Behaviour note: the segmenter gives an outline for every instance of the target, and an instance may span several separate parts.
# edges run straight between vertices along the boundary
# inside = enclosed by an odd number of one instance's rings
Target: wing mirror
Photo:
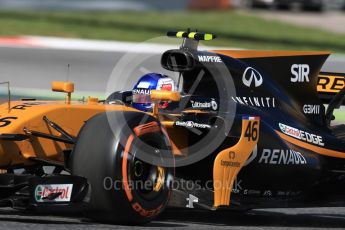
[[[56,81],[52,82],[52,91],[57,92],[62,92],[67,93],[67,97],[66,100],[67,104],[70,104],[71,100],[71,95],[74,91],[74,83],[70,82],[61,82]]]

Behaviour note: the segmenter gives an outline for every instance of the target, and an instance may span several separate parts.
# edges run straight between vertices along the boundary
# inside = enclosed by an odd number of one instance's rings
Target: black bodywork
[[[193,194],[199,198],[199,202],[212,206],[212,189],[208,188],[208,182],[212,181],[213,163],[220,149],[230,146],[237,142],[241,131],[241,120],[243,115],[260,116],[261,122],[260,139],[247,164],[241,171],[236,180],[232,192],[232,203],[241,208],[268,207],[331,206],[345,205],[341,197],[344,191],[344,169],[345,159],[322,155],[313,149],[291,143],[283,139],[276,133],[281,131],[280,124],[286,125],[305,132],[321,137],[320,147],[345,153],[344,137],[345,129],[343,125],[329,126],[331,116],[326,116],[324,102],[329,102],[329,95],[319,95],[316,89],[320,70],[329,54],[307,55],[302,53],[298,55],[278,55],[272,56],[235,58],[216,52],[204,52],[179,49],[167,51],[162,58],[162,66],[168,70],[183,72],[183,91],[187,94],[197,80],[198,73],[203,70],[207,73],[194,90],[193,97],[199,96],[205,101],[216,98],[217,102],[221,104],[222,90],[229,90],[219,87],[219,81],[223,82],[225,78],[232,78],[236,91],[228,94],[227,100],[232,100],[236,105],[236,112],[232,128],[220,148],[206,158],[195,164],[177,168],[177,177],[200,183],[203,189],[189,190],[183,190],[187,194]],[[295,64],[309,65],[308,77],[310,81],[292,82],[291,66]],[[248,86],[243,83],[243,76],[247,68],[253,68],[261,74],[262,84],[256,87],[254,83]],[[212,70],[220,67],[216,65],[226,66],[231,75],[211,74]],[[213,116],[224,117],[228,111],[220,111],[215,115],[213,110],[209,109],[209,122]],[[222,62],[207,62],[202,57],[218,56]],[[315,111],[306,110],[309,105],[317,106]],[[169,58],[180,59],[172,64]],[[291,159],[283,159],[282,155]],[[341,102],[343,96],[338,96]],[[196,136],[191,134],[192,140]],[[186,104],[191,108],[191,104]]]

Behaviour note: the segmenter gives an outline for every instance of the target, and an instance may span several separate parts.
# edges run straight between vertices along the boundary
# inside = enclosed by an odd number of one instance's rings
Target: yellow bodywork
[[[67,104],[64,102],[51,102],[21,101],[11,102],[11,110],[8,110],[7,103],[0,105],[0,134],[25,134],[24,129],[36,131],[57,136],[61,136],[58,132],[47,125],[43,118],[45,116],[63,128],[67,132],[73,136],[77,136],[85,121],[97,114],[107,111],[114,111],[118,110],[125,111],[137,111],[137,110],[121,105],[88,104],[76,103]],[[63,160],[63,156],[62,151],[73,147],[69,144],[66,144],[43,138],[31,136],[28,140],[18,141],[1,140],[0,149],[0,168],[5,168],[9,166],[26,165],[33,163],[28,158],[33,157],[46,158],[59,161]]]
[[[244,119],[242,121],[242,130],[240,139],[237,144],[227,149],[225,149],[218,154],[214,162],[213,174],[214,192],[214,207],[225,206],[230,206],[230,199],[233,186],[235,179],[249,157],[256,145],[259,139],[260,126],[260,122],[259,118],[253,117],[254,119],[250,120]]]
[[[33,135],[33,131],[57,137],[64,138],[60,133],[49,125],[44,119],[44,116],[59,126],[71,136],[77,137],[82,127],[87,120],[100,113],[108,111],[131,111],[142,112],[124,105],[107,104],[99,103],[97,98],[89,97],[87,102],[70,102],[71,94],[74,89],[74,85],[61,82],[55,82],[52,86],[53,90],[67,93],[66,101],[17,101],[11,102],[10,108],[7,103],[0,104],[0,135],[2,135],[2,139],[0,139],[0,169],[6,169],[10,167],[21,167],[30,165],[36,163],[31,158],[54,161],[63,162],[64,158],[63,150],[71,150],[74,145],[58,141]],[[237,144],[228,149],[225,149],[218,154],[214,162],[214,206],[217,207],[230,204],[230,196],[232,187],[234,180],[257,143],[259,136],[259,128],[260,122],[257,117],[253,120],[243,120],[241,138]],[[183,127],[174,127],[174,120],[170,117],[179,117],[180,114],[171,115],[169,118],[161,114],[157,111],[149,114],[158,118],[165,127],[172,146],[173,154],[182,157],[188,155],[188,148],[187,131]],[[177,93],[153,91],[152,98],[157,107],[157,102],[164,100],[178,101],[181,96]],[[5,140],[6,135],[12,135],[15,134],[25,138],[22,140]],[[184,113],[204,113],[204,111],[192,110],[185,110]]]

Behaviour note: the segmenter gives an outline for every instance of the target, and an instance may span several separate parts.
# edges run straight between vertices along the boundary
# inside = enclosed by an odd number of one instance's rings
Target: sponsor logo
[[[150,95],[151,91],[152,90],[144,89],[134,89],[133,92],[133,94]]]
[[[291,67],[291,74],[294,76],[290,78],[291,82],[309,82],[309,77],[310,69],[309,65],[305,64],[293,64]]]
[[[173,80],[169,78],[160,78],[158,81],[156,89],[158,90],[175,91],[175,85]]]
[[[216,110],[218,109],[218,105],[216,101],[213,99],[209,102],[200,102],[191,100],[190,103],[191,101],[192,108],[204,109],[213,108],[211,109]]]
[[[240,167],[240,162],[225,161],[221,160],[221,166],[230,167]]]
[[[278,191],[277,194],[277,196],[287,196],[287,193],[289,193],[289,191]]]
[[[160,80],[159,78],[156,89],[158,90],[169,91],[175,91],[175,85],[173,80],[169,78],[161,78]],[[167,101],[159,103],[159,107],[160,109],[164,109],[168,107],[169,103]]]
[[[340,91],[341,90],[345,87],[345,80],[344,76],[332,76],[320,75],[318,79],[317,91],[320,92],[331,92],[335,93]]]
[[[26,110],[26,109],[31,107],[34,106],[44,104],[44,102],[27,102],[29,103],[25,103],[17,105],[12,107],[11,109],[22,110]]]
[[[170,91],[174,91],[175,89],[174,81],[172,79],[168,78],[161,78],[160,80],[159,78],[157,85],[156,90],[163,90]],[[148,95],[150,95],[152,90],[148,89],[150,86],[150,82],[140,82],[137,87],[138,88],[133,90],[133,94]]]
[[[193,101],[191,100],[192,107],[195,108],[211,108],[211,103],[209,102],[203,102]]]
[[[208,62],[217,63],[221,63],[222,61],[220,57],[218,56],[210,56],[202,55],[198,55],[198,58],[200,62]]]
[[[303,192],[299,191],[278,191],[277,194],[279,196],[297,196],[301,194]]]
[[[198,203],[199,201],[198,197],[195,196],[191,194],[190,193],[187,199],[186,197],[187,202],[188,202],[186,206],[188,208],[194,208],[194,203]]]
[[[161,204],[158,208],[151,210],[147,210],[142,207],[139,203],[135,202],[136,203],[132,203],[131,205],[133,209],[134,210],[142,216],[149,217],[155,216],[159,214],[161,211],[163,207],[163,204]]]
[[[137,85],[137,89],[138,88],[146,89],[150,87],[150,82],[141,82]]]
[[[202,129],[211,128],[211,126],[207,124],[195,123],[197,122],[189,121],[176,121],[175,124],[177,126],[189,128],[200,128]]]
[[[241,163],[240,165],[240,162],[228,161],[221,160],[221,166],[230,167],[240,167]],[[234,151],[230,151],[229,154],[229,158],[230,160],[234,160],[236,156],[236,153]]]
[[[216,101],[215,100],[211,100],[211,106],[213,110],[217,110],[218,109],[218,105]]]
[[[229,151],[229,157],[231,160],[235,159],[236,155],[237,154],[233,151]]]
[[[255,69],[251,67],[247,67],[243,74],[242,79],[244,85],[250,88],[253,83],[255,87],[257,87],[261,86],[263,82],[263,78],[259,72]]]
[[[255,196],[261,195],[261,191],[257,190],[253,190],[245,189],[243,192],[244,195],[257,195]]]
[[[71,196],[73,187],[73,184],[48,184],[46,185],[37,185],[36,189],[35,190],[35,200],[38,202],[68,202],[71,200]],[[61,194],[54,199],[50,200],[48,199],[51,195],[55,195],[53,194]]]
[[[303,110],[304,114],[319,114],[320,112],[320,105],[311,105],[307,104],[303,106]]]
[[[267,190],[263,192],[263,196],[272,196],[273,195],[271,190]]]
[[[280,165],[282,164],[287,165],[291,164],[294,165],[300,165],[307,164],[307,162],[304,156],[299,152],[293,150],[287,149],[286,150],[280,149],[263,149],[261,157],[258,162],[259,163],[265,164]]]
[[[323,139],[322,137],[317,135],[306,132],[289,126],[281,123],[279,123],[279,126],[282,132],[297,139],[298,139],[314,144],[321,146],[324,146]]]
[[[271,108],[275,108],[276,106],[275,98],[271,97],[231,97],[234,102],[237,103],[244,105],[256,107],[262,107]]]

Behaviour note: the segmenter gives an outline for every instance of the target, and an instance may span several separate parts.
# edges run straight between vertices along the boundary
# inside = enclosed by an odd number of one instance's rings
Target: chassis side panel
[[[63,161],[63,151],[72,148],[72,144],[58,142],[56,141],[30,135],[30,131],[35,131],[56,136],[61,136],[58,132],[50,127],[43,119],[45,116],[62,127],[72,136],[77,136],[82,125],[93,116],[102,112],[118,110],[127,111],[133,111],[134,109],[125,106],[117,105],[96,105],[74,104],[70,105],[58,102],[36,102],[32,103],[22,102],[14,102],[9,112],[6,104],[1,105],[0,110],[0,134],[18,134],[25,135],[29,138],[21,141],[0,140],[0,167],[7,167],[11,166],[33,164],[27,159],[34,157],[59,161]]]

